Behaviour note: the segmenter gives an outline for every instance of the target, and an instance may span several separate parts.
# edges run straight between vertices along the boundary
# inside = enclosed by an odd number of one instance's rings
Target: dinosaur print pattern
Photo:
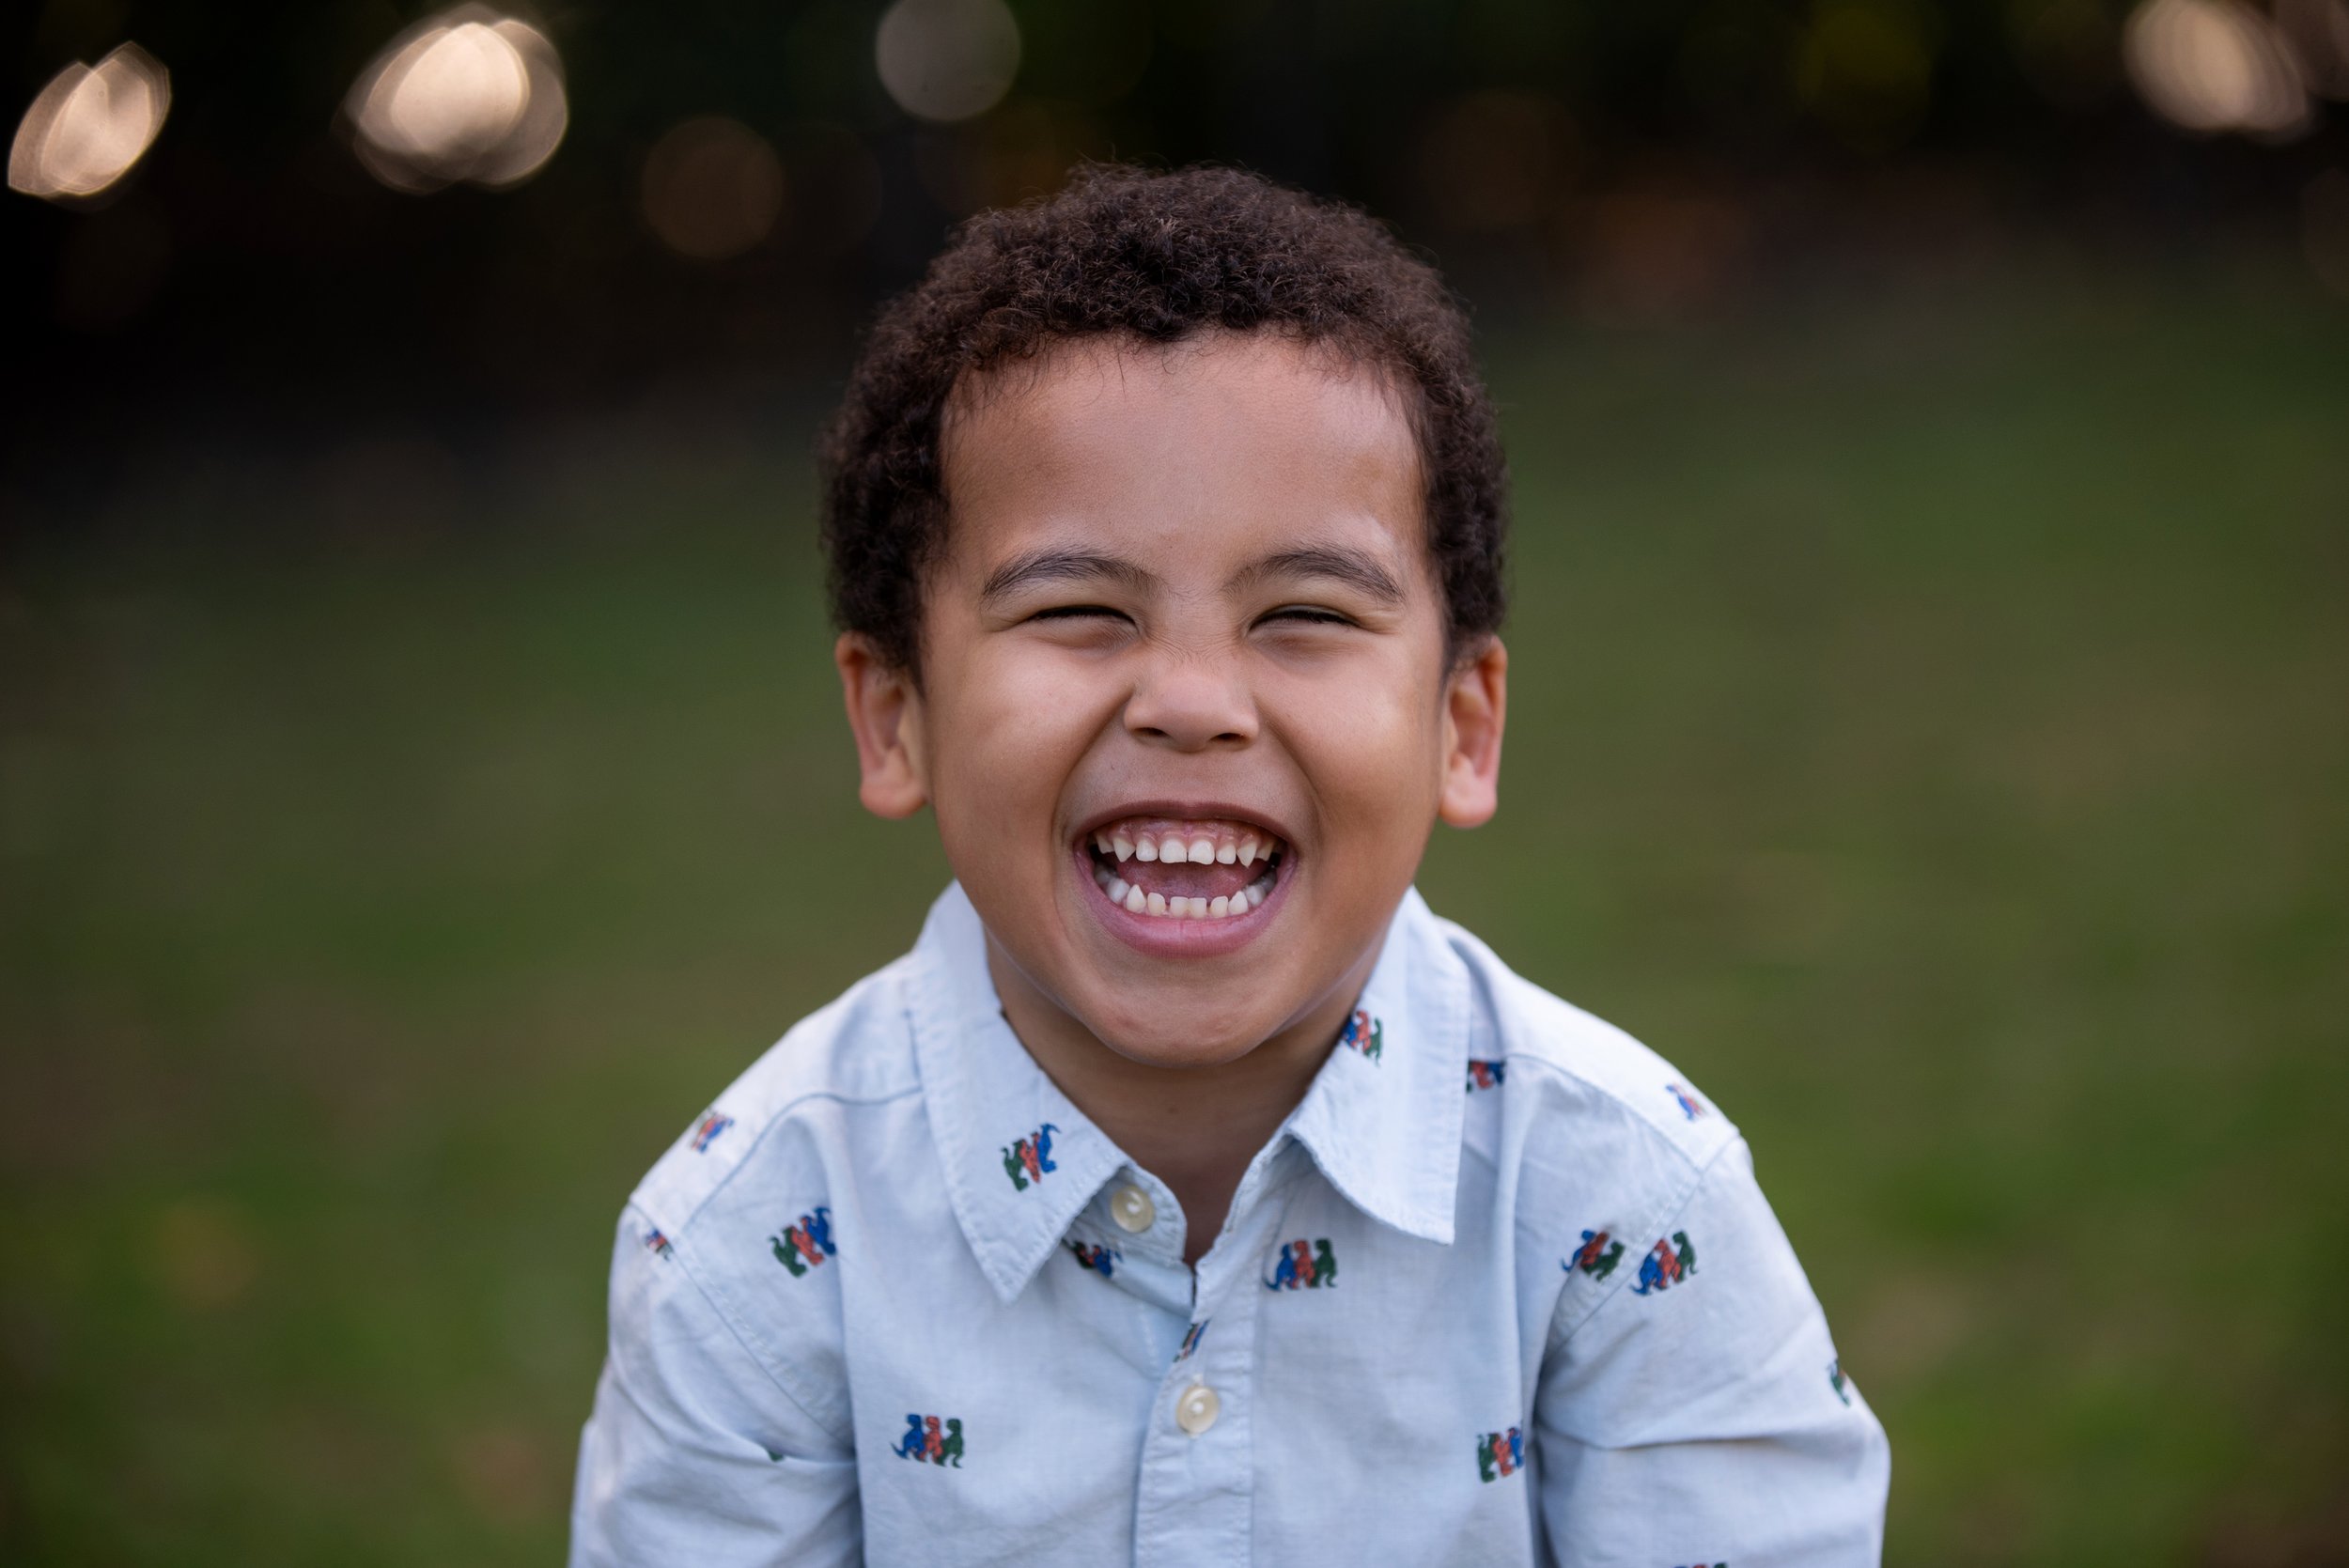
[[[1561,1265],[1570,1272],[1578,1269],[1602,1281],[1615,1269],[1624,1252],[1624,1244],[1618,1239],[1610,1244],[1610,1234],[1604,1230],[1594,1231],[1586,1229],[1581,1233],[1583,1244],[1571,1258]]]
[[[1058,1169],[1051,1157],[1051,1138],[1057,1127],[1049,1122],[1032,1133],[1002,1150],[1003,1166],[1015,1189],[1023,1191]]]
[[[773,1256],[796,1278],[803,1278],[809,1271],[838,1252],[832,1238],[829,1207],[819,1205],[810,1214],[802,1213],[797,1224],[784,1227],[780,1234],[769,1237]]]
[[[1692,1276],[1695,1270],[1695,1254],[1687,1232],[1674,1232],[1670,1241],[1659,1240],[1642,1259],[1634,1294],[1643,1296],[1660,1292]]]
[[[891,1452],[899,1457],[920,1461],[926,1460],[937,1466],[960,1467],[965,1450],[963,1421],[957,1418],[942,1419],[937,1416],[908,1413],[906,1433]]]
[[[1515,1473],[1523,1467],[1523,1441],[1520,1428],[1513,1425],[1504,1432],[1488,1433],[1478,1437],[1477,1457],[1481,1481],[1487,1483]]]
[[[1268,1290],[1335,1288],[1338,1267],[1331,1243],[1327,1237],[1313,1241],[1299,1239],[1283,1243],[1276,1250],[1272,1270],[1263,1281]]]
[[[1066,1244],[1079,1264],[1085,1268],[1097,1272],[1104,1279],[1112,1278],[1121,1254],[1108,1246],[1095,1245],[1070,1238]]]

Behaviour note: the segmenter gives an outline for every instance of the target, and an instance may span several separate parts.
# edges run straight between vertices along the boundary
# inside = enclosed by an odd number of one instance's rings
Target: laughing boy
[[[873,333],[827,443],[826,520],[842,677],[867,808],[892,818],[930,807],[955,876],[911,951],[792,1030],[657,1164],[626,1208],[613,1273],[610,1354],[579,1459],[574,1564],[1071,1563],[1840,1565],[1877,1561],[1889,1456],[1732,1126],[1657,1054],[1519,978],[1411,889],[1434,822],[1471,828],[1494,815],[1504,715],[1502,458],[1462,318],[1433,272],[1366,218],[1236,172],[1099,169],[1050,201],[975,219]]]

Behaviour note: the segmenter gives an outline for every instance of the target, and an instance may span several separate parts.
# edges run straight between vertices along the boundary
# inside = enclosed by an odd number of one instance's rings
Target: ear
[[[884,818],[903,818],[918,811],[928,800],[925,711],[910,672],[894,667],[881,659],[870,641],[859,633],[842,633],[835,644],[835,662],[842,679],[845,704],[857,749],[861,774],[860,798],[866,809]]]
[[[1498,778],[1505,717],[1507,654],[1499,638],[1492,638],[1473,660],[1464,662],[1449,676],[1443,722],[1444,768],[1439,800],[1439,816],[1452,827],[1473,828],[1490,819],[1498,806]]]

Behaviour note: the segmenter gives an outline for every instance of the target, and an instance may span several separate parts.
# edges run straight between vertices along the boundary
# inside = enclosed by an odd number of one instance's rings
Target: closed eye
[[[1122,612],[1102,605],[1070,605],[1051,607],[1035,612],[1027,618],[1033,621],[1043,621],[1097,617],[1126,618]]]
[[[1258,624],[1285,623],[1296,625],[1316,625],[1351,626],[1357,624],[1352,617],[1326,608],[1308,606],[1285,606],[1268,613]]]

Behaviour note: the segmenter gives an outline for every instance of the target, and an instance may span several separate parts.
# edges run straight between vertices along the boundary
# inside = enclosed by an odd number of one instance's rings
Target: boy
[[[608,1361],[579,1461],[574,1563],[1874,1563],[1888,1459],[1733,1128],[1655,1054],[1520,979],[1410,890],[1433,822],[1473,827],[1493,815],[1504,711],[1501,457],[1460,317],[1433,273],[1363,217],[1225,170],[1091,170],[1051,201],[976,219],[875,331],[827,445],[827,515],[841,672],[867,808],[893,818],[930,806],[956,876],[912,951],[787,1033],[653,1170],[621,1220]]]

